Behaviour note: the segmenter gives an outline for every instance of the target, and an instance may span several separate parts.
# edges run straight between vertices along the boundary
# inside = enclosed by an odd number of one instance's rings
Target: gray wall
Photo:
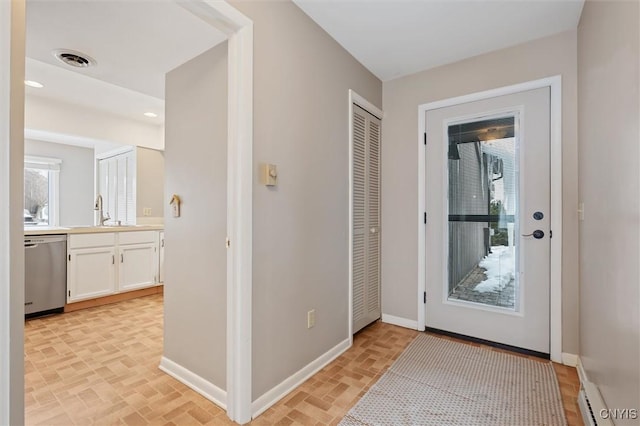
[[[429,102],[556,75],[562,74],[563,154],[563,285],[562,293],[563,351],[576,354],[578,350],[578,278],[577,261],[578,257],[577,200],[577,121],[576,31],[564,33],[493,52],[384,83],[384,110],[382,156],[382,242],[382,300],[384,313],[417,321],[417,303],[416,299],[418,266],[417,256],[418,162],[417,157],[418,105]]]
[[[136,193],[136,215],[138,224],[161,221],[164,216],[164,170],[165,166],[164,157],[164,152],[152,149],[138,147],[136,151],[136,176],[137,184]],[[151,215],[148,217],[143,216],[143,208],[151,208]]]
[[[222,389],[226,389],[226,249],[224,244],[226,235],[227,89],[227,43],[225,42],[171,71],[166,76],[166,128],[165,163],[166,186],[165,197],[168,201],[174,192],[182,198],[181,218],[173,218],[168,208],[165,212],[165,305],[164,356]]]
[[[254,400],[348,337],[348,120],[348,89],[353,89],[376,105],[381,106],[382,84],[291,2],[253,2],[239,1],[232,4],[254,22],[254,151],[255,169],[253,227],[253,396]],[[278,186],[272,189],[258,184],[258,165],[261,161],[278,165]],[[316,309],[316,327],[307,330],[307,310]]]
[[[24,191],[23,179],[24,173],[23,161],[24,157],[23,141],[24,133],[24,107],[25,1],[20,1],[0,2],[0,62],[4,68],[0,75],[0,165],[0,243],[0,407],[0,424],[19,425],[24,424],[24,247],[23,213]]]
[[[640,214],[639,191],[640,176],[638,162],[640,157],[639,106],[640,39],[638,2],[606,2],[586,1],[578,30],[579,123],[580,198],[585,207],[584,220],[580,224],[580,356],[590,380],[597,384],[609,408],[640,408],[640,325],[639,304]],[[635,420],[615,424],[637,424]]]
[[[95,162],[93,149],[69,145],[33,140],[25,140],[25,155],[48,157],[56,158],[62,160],[59,175],[59,226],[93,225],[94,219],[94,196]]]

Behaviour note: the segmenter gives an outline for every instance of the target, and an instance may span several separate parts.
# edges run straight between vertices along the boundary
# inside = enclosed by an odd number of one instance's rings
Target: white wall
[[[580,200],[584,203],[584,219],[580,224],[580,356],[589,379],[597,384],[608,407],[613,409],[640,408],[640,222],[640,124],[639,89],[640,57],[639,2],[602,2],[589,0],[585,4],[578,31],[579,121]],[[637,424],[638,420],[615,420],[615,424]]]
[[[95,165],[93,149],[47,142],[25,139],[24,151],[26,155],[56,158],[62,160],[59,175],[59,226],[93,225],[94,219],[94,192]]]
[[[24,168],[23,164],[24,102],[25,2],[20,0],[9,2],[0,1],[0,63],[2,67],[0,74],[0,287],[0,425],[24,425],[24,261],[23,205],[24,191],[23,184]]]
[[[156,126],[128,119],[101,111],[37,96],[28,95],[25,102],[25,129],[48,133],[54,137],[62,135],[125,145],[135,145],[155,149],[164,149],[164,131],[162,126]]]
[[[383,103],[385,114],[383,123],[382,170],[382,305],[383,313],[417,321],[418,242],[417,225],[422,218],[418,212],[418,106],[425,103],[560,74],[562,79],[563,228],[562,319],[563,351],[576,354],[578,350],[578,272],[577,186],[576,31],[569,32],[533,41],[418,73],[384,83]]]
[[[136,151],[136,208],[137,224],[148,224],[163,223],[165,202],[164,191],[164,170],[165,166],[164,157],[164,152],[156,150],[138,147]],[[144,216],[144,208],[150,208],[152,213],[148,216]]]
[[[172,218],[169,208],[165,210],[165,279],[164,286],[165,302],[164,356],[221,389],[226,389],[226,239],[227,134],[227,43],[225,42],[168,73],[166,77],[166,100],[165,199],[169,200],[172,194],[180,195],[182,202],[180,218]]]
[[[254,401],[330,349],[349,338],[348,295],[348,90],[353,89],[376,105],[381,106],[381,82],[361,65],[296,6],[290,2],[239,1],[232,4],[254,22],[254,118],[253,273],[252,393]],[[278,185],[270,189],[258,183],[258,163],[272,163],[278,166]],[[307,330],[307,312],[316,309],[316,326]]]

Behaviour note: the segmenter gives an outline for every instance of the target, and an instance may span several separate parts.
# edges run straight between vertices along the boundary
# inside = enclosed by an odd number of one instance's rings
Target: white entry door
[[[353,134],[352,171],[353,169],[352,234],[353,334],[381,317],[380,286],[380,167],[380,120],[354,103],[353,108]]]
[[[426,327],[433,328],[547,354],[550,353],[549,327],[550,323],[550,87],[538,89],[426,111],[427,146],[426,151]]]

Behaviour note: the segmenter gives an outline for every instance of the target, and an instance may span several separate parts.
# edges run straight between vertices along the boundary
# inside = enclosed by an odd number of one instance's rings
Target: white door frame
[[[349,177],[349,214],[348,258],[349,272],[348,287],[348,326],[350,345],[351,346],[353,342],[353,249],[353,105],[355,104],[373,115],[382,121],[384,115],[383,111],[361,96],[354,91],[350,89],[348,98],[349,102],[348,110],[349,112],[349,165],[349,169],[348,173]]]
[[[226,367],[226,411],[230,419],[242,424],[251,421],[251,404],[252,360],[251,356],[252,320],[252,210],[253,160],[252,156],[253,138],[253,22],[227,2],[208,0],[190,0],[186,2],[175,0],[179,4],[228,36],[228,128],[227,157],[227,288]]]
[[[426,325],[425,306],[423,302],[423,295],[426,290],[426,241],[425,236],[426,226],[423,220],[423,216],[426,209],[426,163],[426,146],[424,142],[426,127],[426,115],[427,111],[480,100],[546,87],[550,87],[551,96],[550,103],[550,118],[551,198],[550,202],[551,226],[553,237],[550,241],[551,246],[550,267],[550,357],[552,361],[562,362],[562,213],[562,124],[561,75],[550,77],[461,96],[422,104],[418,108],[418,160],[418,277],[417,290],[418,310],[418,330],[424,330]]]
[[[253,54],[253,22],[226,2],[209,0],[189,0],[181,5],[228,36],[228,101],[227,242],[228,250],[227,265],[227,415],[239,424],[251,421],[251,392],[252,236]],[[22,192],[22,182],[17,179],[1,179],[0,184],[0,202],[5,208],[0,209],[0,234],[11,237],[0,240],[0,354],[0,424],[24,424],[24,395],[22,382],[15,377],[24,377],[22,299],[24,284],[22,256],[15,253],[21,253],[23,229],[21,208],[15,207],[18,193]],[[15,112],[24,109],[24,40],[26,27],[24,21],[25,0],[15,0],[11,2],[0,1],[0,57],[2,61],[0,79],[0,119],[5,130],[0,136],[0,152],[17,156],[17,151],[22,149],[24,128],[22,115]],[[1,155],[0,169],[5,177],[9,177],[12,162],[9,155]],[[9,356],[18,353],[20,357]]]

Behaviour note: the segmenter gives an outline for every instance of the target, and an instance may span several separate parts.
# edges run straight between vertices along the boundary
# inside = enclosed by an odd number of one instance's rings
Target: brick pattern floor
[[[145,425],[232,425],[223,410],[159,370],[158,366],[162,351],[162,295],[158,294],[65,314],[27,321],[25,327],[25,411],[27,425]],[[416,335],[416,331],[377,322],[358,333],[351,348],[252,422],[257,425],[335,425],[394,361]],[[565,410],[570,426],[582,424],[576,401],[579,384],[575,368],[554,364],[558,376]]]

